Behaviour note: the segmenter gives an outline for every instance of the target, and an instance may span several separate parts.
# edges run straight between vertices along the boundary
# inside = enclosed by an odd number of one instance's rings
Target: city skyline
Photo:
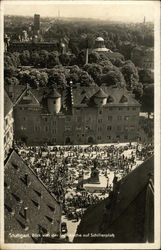
[[[30,2],[30,4],[25,0],[20,6],[19,1],[15,1],[11,2],[5,1],[3,4],[3,9],[4,15],[9,15],[32,16],[36,13],[40,14],[42,18],[43,17],[49,17],[72,18],[89,18],[110,21],[132,22],[135,23],[139,22],[143,22],[144,18],[148,22],[153,22],[155,14],[157,7],[156,1],[133,1],[128,3],[124,1],[120,2],[116,1],[107,1],[109,2],[100,1],[98,6],[98,2],[85,1],[77,1],[77,4],[70,1],[57,2],[49,1],[47,5],[44,5],[44,2],[40,1],[36,2]]]

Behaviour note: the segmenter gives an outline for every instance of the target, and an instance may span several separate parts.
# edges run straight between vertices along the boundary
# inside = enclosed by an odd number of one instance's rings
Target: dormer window
[[[107,99],[107,103],[111,103],[114,102],[114,98],[111,96],[110,95]]]
[[[120,100],[120,103],[124,103],[128,102],[128,100],[126,96],[124,95],[123,94]]]

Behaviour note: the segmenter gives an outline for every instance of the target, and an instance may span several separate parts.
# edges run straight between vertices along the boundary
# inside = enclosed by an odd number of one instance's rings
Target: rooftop
[[[40,232],[47,233],[51,234],[51,233],[55,234],[59,232],[59,228],[61,217],[61,210],[60,205],[53,194],[50,193],[42,182],[35,174],[32,169],[25,164],[15,151],[13,151],[10,156],[5,166],[4,177],[4,183],[5,189],[4,193],[5,219],[5,242],[12,243],[33,243],[38,241],[37,237],[32,237],[31,234],[39,234]],[[28,237],[23,238],[17,237],[10,237],[10,234],[28,234]]]
[[[117,195],[113,197],[112,203],[110,205],[110,199],[108,198],[96,205],[89,207],[86,211],[79,226],[78,227],[77,234],[99,233],[104,234],[113,234],[116,236],[114,238],[106,237],[101,238],[97,237],[79,238],[75,238],[75,243],[83,243],[87,242],[98,243],[98,242],[105,243],[139,243],[148,241],[153,243],[154,237],[154,189],[153,185],[154,181],[153,175],[154,171],[154,155],[152,157],[132,171],[125,177],[121,180],[119,189]]]
[[[13,105],[6,91],[4,91],[4,117],[6,117],[6,116],[10,111],[12,109]]]

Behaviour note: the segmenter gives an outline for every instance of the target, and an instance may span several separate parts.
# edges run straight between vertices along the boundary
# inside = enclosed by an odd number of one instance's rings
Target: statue
[[[91,183],[95,183],[99,184],[100,183],[99,178],[99,171],[97,167],[98,163],[95,159],[94,164],[94,166],[91,170],[91,175],[89,179],[90,184]]]

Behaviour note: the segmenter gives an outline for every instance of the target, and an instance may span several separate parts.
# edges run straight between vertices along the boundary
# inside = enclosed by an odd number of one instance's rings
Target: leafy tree
[[[14,67],[11,57],[7,55],[5,55],[4,58],[4,68],[9,68]]]
[[[66,66],[70,64],[71,58],[69,54],[61,54],[59,57],[59,59],[62,65]]]
[[[98,83],[100,79],[100,75],[102,74],[102,68],[99,64],[93,63],[91,64],[89,64],[85,65],[83,69],[88,72],[88,73],[93,79],[96,83]]]
[[[141,102],[143,93],[143,87],[142,83],[139,82],[138,84],[133,87],[133,94],[135,94],[135,98],[140,102]]]
[[[125,82],[126,80],[126,86],[128,90],[132,90],[134,86],[138,84],[139,78],[137,69],[133,63],[129,60],[128,62],[127,60],[121,69],[121,71],[124,76]]]
[[[67,81],[66,83],[66,79],[65,74],[59,71],[55,70],[53,70],[49,76],[48,86],[51,87],[59,87],[63,89],[64,88],[65,88]]]
[[[92,78],[87,72],[83,71],[82,72],[80,75],[80,80],[79,78],[81,86],[89,86],[94,84],[94,82]]]
[[[41,50],[39,55],[40,59],[40,67],[45,68],[47,68],[48,61],[49,57],[49,55],[48,51],[44,50]]]
[[[121,87],[125,86],[125,81],[123,76],[121,72],[117,69],[117,71],[114,67],[113,70],[108,71],[107,73],[102,75],[101,79],[101,83],[105,84],[107,86],[115,85],[119,87]]]
[[[90,53],[89,54],[89,63],[98,63],[100,60],[100,56],[98,52],[92,52]]]
[[[146,69],[142,69],[138,70],[138,71],[140,83],[141,82],[144,84],[150,84],[154,83],[154,72],[153,74],[150,70]]]
[[[16,71],[16,69],[12,66],[8,66],[10,67],[4,67],[4,77],[6,77],[10,78],[14,76]]]
[[[5,85],[19,85],[19,80],[15,77],[10,77],[12,78],[7,77],[3,79],[5,80],[4,81]]]
[[[40,57],[38,52],[37,51],[33,51],[31,54],[31,61],[33,66],[38,67],[40,66]]]
[[[20,59],[21,65],[27,66],[30,65],[30,52],[28,50],[24,50],[20,55]]]
[[[49,68],[53,68],[55,66],[60,64],[58,52],[57,51],[53,51],[55,52],[52,52],[48,54],[47,63],[47,67]]]

